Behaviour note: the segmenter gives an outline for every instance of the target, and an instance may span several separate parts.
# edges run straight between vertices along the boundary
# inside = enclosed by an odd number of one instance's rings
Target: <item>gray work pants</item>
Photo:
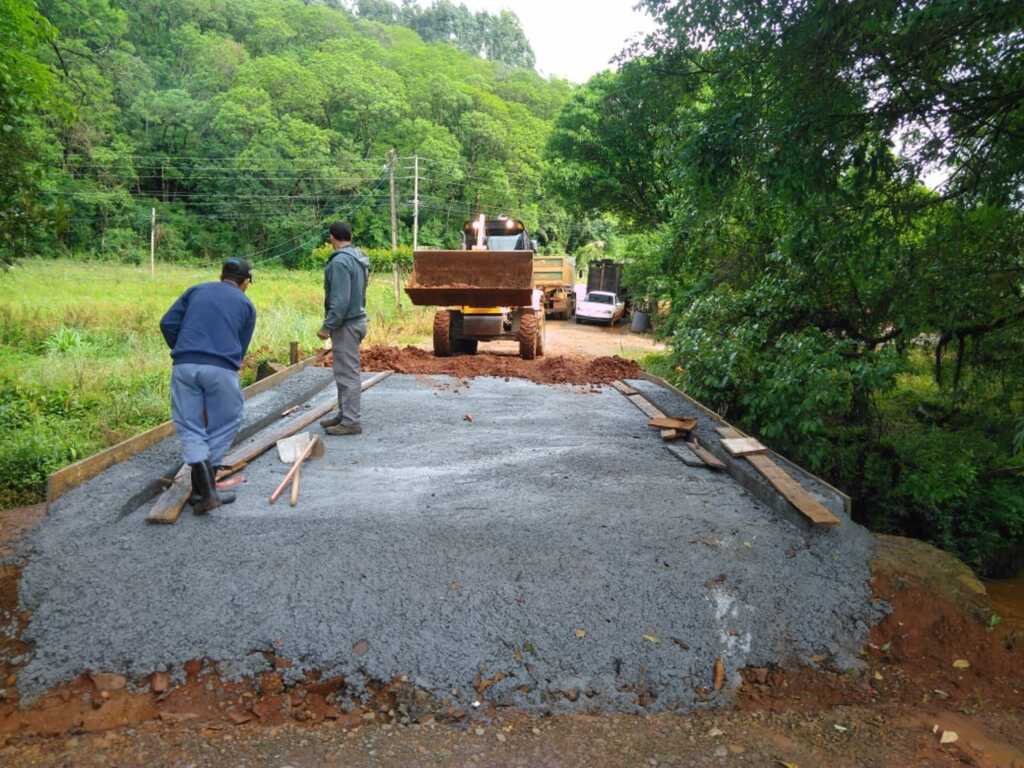
[[[361,375],[359,347],[367,332],[367,322],[365,317],[345,324],[331,332],[333,355],[333,371],[338,393],[339,413],[342,419],[341,423],[346,426],[360,424]]]
[[[219,464],[235,438],[241,423],[244,411],[244,397],[241,391],[238,372],[213,365],[183,363],[173,365],[171,381],[172,418],[182,445],[184,463],[192,464],[209,459],[213,465]]]

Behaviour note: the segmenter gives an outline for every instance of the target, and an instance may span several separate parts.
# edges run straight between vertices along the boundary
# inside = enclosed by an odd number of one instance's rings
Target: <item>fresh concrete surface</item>
[[[642,414],[614,389],[542,386],[519,380],[477,379],[466,384],[442,377],[395,375],[364,394],[364,435],[326,439],[327,455],[304,468],[299,506],[266,500],[287,469],[271,451],[246,468],[237,503],[198,519],[188,509],[175,527],[146,526],[144,505],[125,517],[108,514],[115,492],[60,510],[37,529],[22,580],[22,604],[33,613],[26,638],[35,644],[35,656],[19,676],[20,691],[28,697],[88,669],[117,672],[138,678],[158,668],[179,671],[186,660],[209,657],[230,677],[263,672],[269,649],[295,663],[286,673],[296,679],[311,669],[345,676],[357,698],[369,682],[407,675],[413,683],[465,706],[474,699],[473,679],[505,674],[485,695],[496,702],[552,711],[665,709],[701,705],[696,688],[711,688],[714,659],[724,659],[730,684],[709,702],[725,702],[741,668],[821,654],[849,665],[880,609],[872,603],[868,585],[869,536],[852,522],[822,535],[780,517],[752,498],[729,475],[686,466],[666,451]]]

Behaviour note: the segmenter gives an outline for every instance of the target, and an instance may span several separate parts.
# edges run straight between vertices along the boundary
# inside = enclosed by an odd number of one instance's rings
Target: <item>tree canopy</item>
[[[597,76],[568,101],[548,142],[557,190],[568,208],[611,212],[633,230],[627,265],[646,298],[672,302],[667,326],[680,382],[691,392],[852,492],[862,516],[882,527],[927,537],[990,569],[1005,566],[1024,552],[1024,487],[1010,468],[1021,464],[1024,369],[1020,338],[1024,319],[1024,7],[1004,0],[880,0],[864,3],[814,3],[783,0],[646,0],[661,27],[620,71]]]
[[[424,8],[408,3],[319,3],[284,0],[4,0],[0,85],[8,152],[7,200],[22,196],[23,205],[2,213],[3,256],[47,250],[87,251],[100,256],[137,258],[148,240],[150,206],[158,207],[158,253],[163,259],[216,258],[231,252],[292,264],[301,261],[320,240],[323,220],[335,216],[351,217],[364,245],[390,244],[386,164],[390,149],[396,151],[401,240],[410,241],[413,157],[418,155],[421,180],[420,243],[440,245],[457,241],[462,221],[481,210],[520,216],[535,230],[557,232],[566,214],[544,203],[542,186],[545,142],[553,119],[571,91],[567,82],[544,79],[532,70],[533,54],[514,15],[477,14],[443,1]]]

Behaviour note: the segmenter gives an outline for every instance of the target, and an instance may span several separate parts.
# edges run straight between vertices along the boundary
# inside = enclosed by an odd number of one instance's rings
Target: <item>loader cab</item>
[[[462,246],[464,250],[513,251],[535,251],[535,245],[531,239],[522,221],[505,216],[501,216],[491,219],[483,219],[483,234],[481,238],[481,218],[465,222],[462,234]],[[483,247],[478,246],[482,239]]]

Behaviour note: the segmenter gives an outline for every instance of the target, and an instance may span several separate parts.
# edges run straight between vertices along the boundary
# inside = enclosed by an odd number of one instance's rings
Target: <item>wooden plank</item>
[[[722,445],[732,456],[743,457],[751,454],[764,453],[768,450],[761,442],[754,438],[724,438],[720,441]]]
[[[734,429],[735,434],[719,433],[726,437],[746,437],[744,433],[731,427],[722,416],[662,378],[644,371],[641,378],[675,393],[703,412],[716,422],[720,422],[726,425],[722,429]],[[769,455],[775,460],[782,463],[784,467],[788,466],[811,478],[819,485],[834,494],[841,502],[846,513],[852,515],[852,501],[848,495],[820,477],[815,475],[787,458],[780,455],[769,449]]]
[[[725,469],[726,465],[700,444],[696,437],[692,437],[686,444],[688,448],[708,466],[713,469],[720,470]]]
[[[170,420],[147,431],[134,436],[98,453],[67,466],[51,474],[47,480],[47,503],[51,503],[59,498],[70,489],[77,486],[98,475],[113,465],[126,460],[174,434],[174,425]],[[315,361],[315,357],[310,357],[291,367],[245,388],[242,393],[248,399],[278,384],[285,379],[306,367]]]
[[[690,450],[689,446],[685,444],[677,446],[665,446],[666,449],[674,456],[688,466],[699,468],[708,468],[708,465],[700,458]]]
[[[688,418],[681,419],[679,418],[666,417],[664,418],[653,418],[648,422],[648,426],[659,429],[670,430],[690,431],[696,427],[697,423],[696,419]]]
[[[172,422],[166,422],[147,431],[119,443],[105,450],[67,466],[51,474],[47,480],[47,503],[52,503],[69,490],[98,475],[110,467],[137,454],[174,434],[174,426]]]
[[[666,414],[659,409],[641,394],[627,395],[627,399],[632,403],[650,418],[667,418]]]
[[[183,464],[176,474],[173,483],[158,496],[146,518],[148,523],[171,524],[176,522],[191,492],[190,466]]]
[[[624,382],[620,380],[615,381],[610,385],[623,394],[629,396],[639,394],[637,390]]]
[[[831,526],[839,525],[841,521],[831,512],[806,491],[788,474],[783,470],[768,456],[759,454],[745,456],[748,462],[755,467],[776,490],[781,494],[797,509],[816,525]]]
[[[275,387],[287,378],[302,370],[315,362],[316,358],[313,356],[305,359],[296,364],[252,384],[243,390],[246,400],[254,396]]]
[[[332,392],[327,402],[294,416],[284,423],[271,426],[239,445],[224,458],[223,463],[233,469],[237,466],[243,466],[274,446],[277,441],[297,432],[313,423],[337,407],[337,402]],[[146,519],[147,523],[164,524],[175,524],[191,492],[190,471],[188,465],[182,465],[175,477],[175,482],[158,497]],[[392,371],[385,371],[373,375],[362,383],[361,390],[365,391],[391,375]]]
[[[744,456],[750,464],[794,507],[815,524],[831,526],[839,525],[841,521],[831,512],[804,490],[800,484],[773,461],[768,455],[757,453]],[[745,436],[738,430],[730,426],[725,426],[715,429],[724,438],[723,445],[727,440],[741,439]]]
[[[689,431],[684,431],[672,429],[663,429],[659,431],[662,441],[675,441],[686,437],[689,433]]]

